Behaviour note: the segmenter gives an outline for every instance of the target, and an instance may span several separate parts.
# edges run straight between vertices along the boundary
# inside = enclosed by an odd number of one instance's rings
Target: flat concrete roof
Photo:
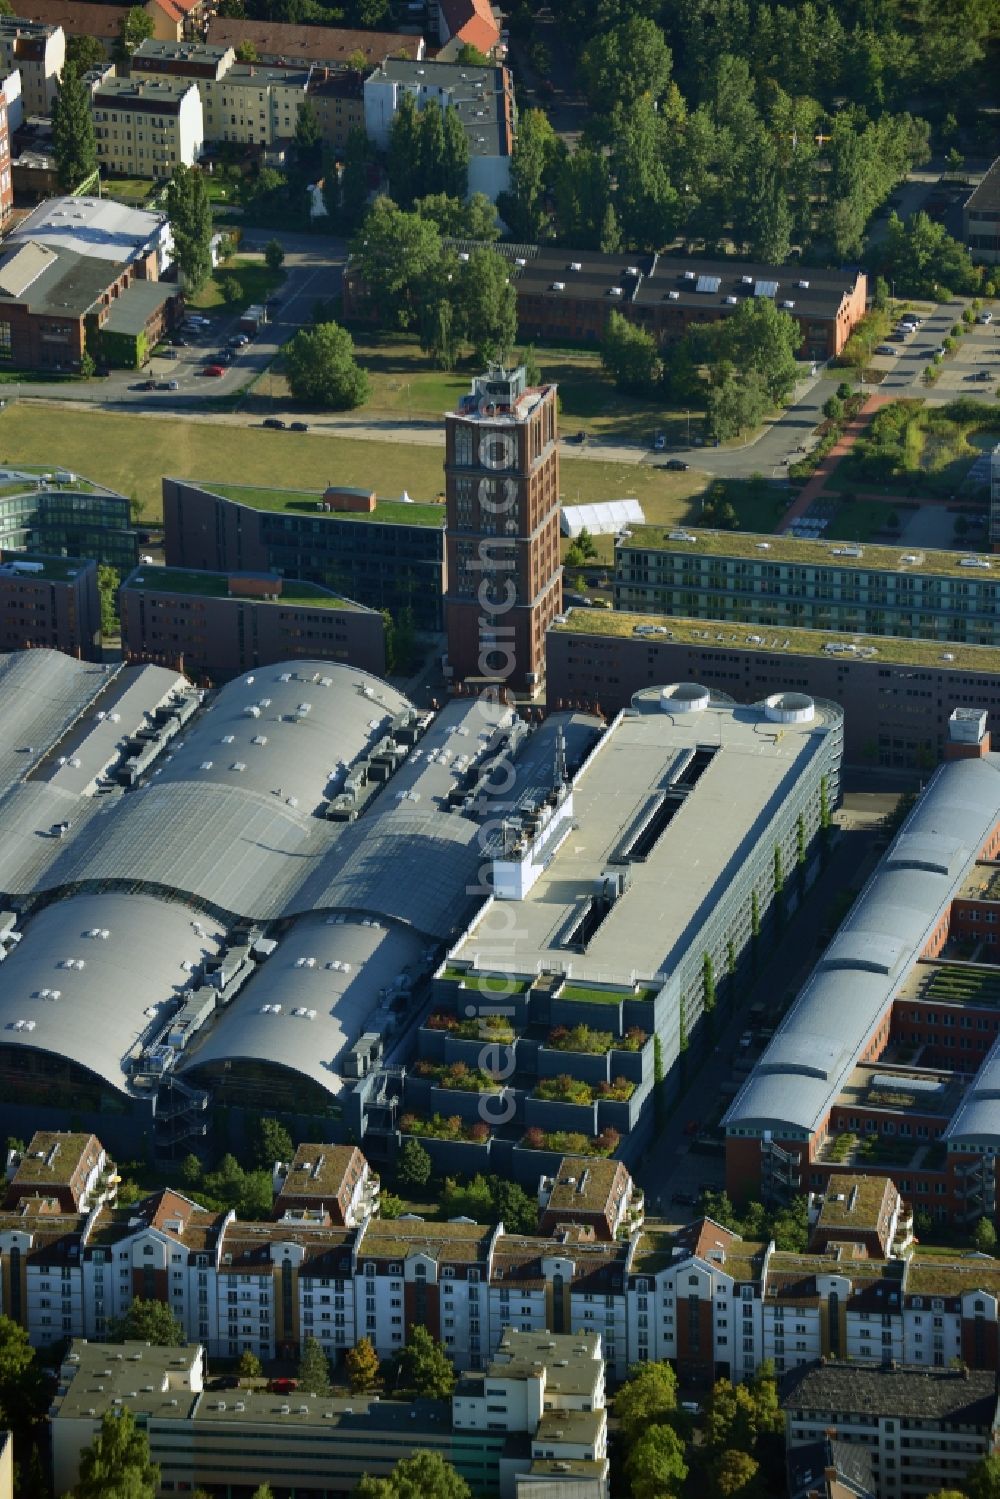
[[[785,795],[819,749],[839,710],[820,702],[810,723],[779,725],[767,719],[761,706],[742,707],[715,693],[706,711],[662,713],[655,699],[644,698],[645,711],[629,710],[616,720],[580,772],[575,783],[573,829],[525,899],[516,903],[516,924],[502,939],[491,935],[489,914],[476,923],[451,957],[488,969],[502,946],[504,970],[517,974],[572,965],[573,980],[630,982],[630,975],[647,979],[671,974]],[[574,914],[609,865],[613,853],[692,753],[705,745],[717,751],[643,861],[631,861],[632,882],[588,942],[584,956],[563,944]]]

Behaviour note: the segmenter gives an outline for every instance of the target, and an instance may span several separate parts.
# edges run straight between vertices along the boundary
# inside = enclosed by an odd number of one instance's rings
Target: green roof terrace
[[[140,588],[145,591],[219,598],[231,598],[246,602],[280,605],[298,604],[313,607],[346,610],[362,610],[363,606],[316,584],[296,578],[285,578],[276,574],[220,572],[141,565],[123,581],[122,588]],[[276,592],[265,595],[231,589],[231,579],[244,579],[274,584]]]
[[[738,625],[726,622],[620,611],[573,607],[549,627],[556,632],[644,640],[649,646],[661,642],[696,646],[703,649],[738,650],[806,656],[829,656],[842,660],[869,661],[881,665],[936,666],[994,675],[1000,668],[997,647],[968,645],[950,641],[913,639],[891,636],[872,636],[797,628]],[[1000,581],[1000,561],[998,557],[998,577]]]
[[[378,498],[375,511],[323,510],[321,493],[291,489],[281,489],[191,480],[207,492],[257,510],[317,515],[322,518],[367,523],[435,527],[443,526],[445,518],[444,503],[422,503]]]
[[[926,574],[949,575],[969,579],[988,574],[1000,579],[1000,559],[975,552],[940,551],[859,543],[799,539],[794,537],[692,528],[635,525],[630,528],[630,537],[617,545],[621,551],[668,551],[700,556],[734,557],[761,564],[792,563],[811,568],[849,568],[905,574]]]
[[[57,557],[26,552],[7,551],[0,562],[0,576],[13,576],[51,582],[69,582],[83,572],[91,565],[87,559]]]
[[[936,960],[918,963],[897,995],[897,1003],[912,1000],[950,1005],[968,1005],[991,1009],[1000,1008],[1000,968],[984,963]]]

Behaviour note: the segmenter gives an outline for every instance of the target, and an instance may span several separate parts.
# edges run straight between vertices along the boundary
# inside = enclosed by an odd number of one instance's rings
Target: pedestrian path
[[[821,496],[832,474],[866,428],[875,412],[884,405],[890,404],[893,398],[886,395],[873,394],[869,396],[857,414],[845,427],[843,432],[829,452],[818,464],[813,474],[783,518],[783,528],[805,516],[814,502]]]

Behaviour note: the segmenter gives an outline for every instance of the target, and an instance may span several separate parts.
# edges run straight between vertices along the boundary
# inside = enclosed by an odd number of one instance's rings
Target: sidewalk
[[[847,425],[842,434],[828,454],[819,463],[816,469],[784,517],[783,526],[803,517],[815,501],[821,496],[830,477],[865,429],[875,412],[881,407],[891,403],[893,397],[874,394],[868,397],[858,413]]]

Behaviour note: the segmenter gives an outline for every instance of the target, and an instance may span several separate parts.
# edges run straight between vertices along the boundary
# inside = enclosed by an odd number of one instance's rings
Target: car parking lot
[[[987,399],[994,398],[994,390],[1000,386],[1000,329],[992,303],[986,306],[990,321],[976,322],[956,341],[954,351],[943,353],[943,344],[954,326],[962,322],[962,314],[969,302],[956,300],[936,307],[921,316],[920,326],[908,333],[898,324],[885,345],[880,345],[873,355],[872,365],[885,372],[878,392],[893,395],[914,394],[950,399],[958,395],[974,395]],[[931,388],[923,384],[923,371],[935,360],[935,354],[940,356],[940,374]],[[883,353],[882,348],[891,348],[893,353]]]

